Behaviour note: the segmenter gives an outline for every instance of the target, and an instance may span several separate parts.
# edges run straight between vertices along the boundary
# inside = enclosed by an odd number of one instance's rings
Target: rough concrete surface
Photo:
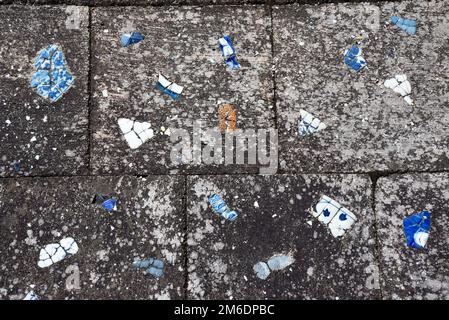
[[[371,184],[368,176],[350,175],[306,175],[302,176],[283,175],[279,176],[221,176],[189,177],[187,199],[188,227],[188,298],[197,299],[355,299],[378,298],[380,294],[379,287],[375,288],[371,273],[378,267],[375,261],[374,217],[371,208]],[[326,227],[319,222],[306,210],[324,194],[333,198],[352,211],[359,219],[353,227],[342,239],[334,238]],[[296,261],[284,270],[272,272],[266,280],[258,279],[252,267],[259,261],[267,261],[272,255],[291,253]],[[207,202],[207,196],[214,192],[221,195],[231,209],[239,213],[238,218],[231,223],[213,213]]]
[[[274,0],[268,5],[252,5],[265,0],[44,0],[32,1],[0,0],[0,271],[0,300],[21,300],[31,289],[44,300],[74,299],[449,299],[448,243],[449,137],[448,68],[449,0],[418,2],[413,1],[327,4],[311,0]],[[271,175],[258,175],[261,165],[183,162],[169,154],[180,139],[162,133],[161,127],[187,130],[193,147],[199,132],[194,120],[202,120],[202,129],[219,128],[218,108],[228,102],[236,107],[237,129],[278,129],[279,147],[270,142],[270,150],[280,168]],[[75,82],[57,103],[47,102],[29,87],[36,53],[50,43],[60,44]],[[307,211],[323,194],[331,197],[356,215],[357,221],[343,238],[334,238],[329,229]],[[431,211],[430,239],[425,249],[417,250],[406,247],[402,218],[425,209]],[[80,247],[78,253],[44,269],[38,267],[39,250],[66,237],[73,237]],[[156,136],[131,151],[117,124],[119,117],[150,123]],[[343,53],[361,34],[363,54],[368,64],[360,73],[351,72],[343,62]],[[298,137],[297,124],[300,109],[305,109],[328,125],[325,129],[306,137]],[[254,265],[283,253],[295,261],[283,270],[272,271],[264,281],[255,275]],[[232,37],[241,69],[232,72],[222,59],[217,42],[224,34]],[[411,84],[414,107],[382,83],[397,74],[406,74]],[[135,259],[158,258],[165,262],[164,276],[159,279],[131,267]],[[239,217],[231,223],[214,213],[206,198],[215,191]],[[177,102],[154,87],[159,72],[185,88]],[[418,20],[417,35],[412,37],[388,22],[393,14]],[[118,210],[110,213],[91,201],[98,191],[118,198]],[[133,31],[140,31],[146,39],[126,48],[119,44],[121,34]],[[210,132],[202,132],[203,155],[212,139]],[[79,288],[75,279],[79,270]]]
[[[411,2],[381,5],[347,4],[319,6],[282,6],[274,9],[273,20],[277,103],[281,169],[285,171],[304,172],[365,172],[381,170],[447,170],[449,166],[448,150],[449,134],[447,125],[449,112],[447,67],[449,62],[447,37],[449,32],[448,1],[433,2]],[[410,80],[416,106],[410,108],[398,94],[383,86],[385,80],[404,72]],[[297,123],[300,109],[305,109],[325,123],[328,127],[316,135],[301,138],[297,136]],[[360,45],[368,66],[357,74],[343,64],[343,54],[360,34],[365,38]],[[392,14],[410,18],[416,18],[418,22],[417,36],[410,36],[388,22]]]
[[[174,143],[170,143],[170,137],[160,131],[160,127],[188,129],[191,133],[195,120],[203,120],[205,128],[218,128],[218,106],[229,102],[237,108],[237,128],[274,128],[274,114],[272,102],[271,60],[270,23],[269,12],[262,7],[223,7],[211,6],[206,7],[160,8],[95,8],[92,13],[93,51],[93,91],[94,109],[92,115],[92,165],[95,173],[168,173],[170,169],[179,169],[177,164],[171,161],[170,152]],[[121,135],[116,121],[121,117],[150,122],[156,133],[155,137],[135,150],[130,150]],[[231,70],[224,62],[218,47],[218,39],[224,35],[230,35],[233,39],[241,69],[237,71]],[[155,88],[158,72],[185,88],[179,100],[175,101]],[[122,33],[138,30],[146,36],[145,40],[133,46],[124,48],[120,46],[119,37]],[[203,170],[208,167],[203,164],[198,170]],[[221,170],[226,172],[226,167],[222,166]],[[107,98],[103,93],[106,89]]]
[[[63,178],[9,179],[0,182],[0,250],[2,257],[0,264],[0,299],[22,299],[29,290],[33,289],[36,294],[45,299],[178,299],[183,297],[184,275],[184,254],[182,246],[184,239],[184,217],[181,210],[183,177],[154,176],[137,178],[123,176],[111,178],[102,177]],[[57,242],[64,237],[73,237],[79,246],[78,253],[47,268],[38,268],[39,250],[48,244]],[[132,267],[132,261],[152,257],[163,259],[166,264],[163,277],[158,279]],[[118,198],[117,212],[107,213],[101,206],[91,203],[94,196],[98,191]],[[77,266],[79,270],[79,288],[68,290],[67,285],[69,275],[66,270],[70,266]]]
[[[45,7],[1,6],[0,11],[0,27],[2,39],[0,50],[0,104],[2,111],[0,115],[0,142],[2,151],[0,155],[0,176],[29,175],[47,175],[87,174],[88,158],[88,91],[87,91],[89,60],[88,7],[77,7],[78,24],[71,24],[72,12],[63,7]],[[65,95],[58,102],[50,103],[32,90],[30,86],[31,77],[34,72],[33,61],[39,51],[52,43],[60,44],[71,71],[75,78],[75,82]],[[12,163],[20,163],[20,169],[17,173]]]
[[[449,173],[439,174],[418,174],[396,175],[379,179],[377,184],[376,199],[376,209],[378,224],[379,242],[381,247],[382,279],[385,298],[392,299],[424,299],[428,300],[441,299],[449,300],[449,267],[447,262],[449,257],[448,243],[449,239]],[[402,223],[403,218],[424,210],[430,211],[431,217],[431,225],[429,239],[424,249],[414,249],[406,246]]]

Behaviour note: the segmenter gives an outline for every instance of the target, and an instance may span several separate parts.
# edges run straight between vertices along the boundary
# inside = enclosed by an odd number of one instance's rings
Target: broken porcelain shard
[[[300,111],[300,117],[298,121],[298,133],[300,136],[304,136],[309,135],[324,129],[326,128],[326,125],[323,123],[317,118],[308,112],[302,109]]]
[[[411,35],[415,35],[416,33],[416,20],[400,18],[396,16],[392,16],[391,18],[391,22],[406,32]]]
[[[74,239],[69,237],[60,240],[59,244],[55,243],[47,245],[42,249],[40,251],[38,265],[41,269],[49,266],[62,260],[65,258],[75,254],[78,252],[78,246]]]
[[[52,44],[39,51],[34,61],[34,67],[36,71],[32,76],[30,84],[34,91],[44,98],[54,102],[61,98],[63,94],[67,92],[73,83],[74,79],[69,70],[60,45]]]
[[[159,74],[158,79],[156,86],[158,89],[167,94],[173,99],[176,100],[178,99],[183,90],[183,87],[178,85],[174,82],[170,82],[166,77],[161,74]]]
[[[356,216],[350,211],[342,206],[334,200],[324,195],[323,195],[318,202],[311,207],[310,213],[322,223],[328,226],[331,232],[334,237],[338,237],[343,236],[346,231],[350,229],[357,220]]]
[[[105,210],[109,212],[117,210],[117,199],[114,198],[107,195],[101,194],[103,193],[99,193],[95,195],[93,200],[92,203],[101,204],[101,205]]]
[[[232,41],[230,37],[229,36],[225,36],[221,38],[220,38],[218,42],[219,43],[219,47],[223,57],[224,57],[226,63],[231,69],[235,70],[240,68],[240,64],[237,62],[235,49],[234,49]]]
[[[362,56],[362,51],[358,46],[354,45],[352,45],[350,49],[345,51],[344,54],[344,63],[349,67],[357,72],[358,72],[363,68],[366,66],[366,61]]]
[[[238,216],[237,212],[230,210],[229,208],[224,201],[220,196],[214,193],[208,197],[208,200],[214,212],[219,215],[228,220],[233,221],[238,217]]]
[[[423,212],[416,213],[408,217],[404,218],[403,222],[403,226],[407,244],[410,247],[419,249],[424,248],[426,244],[429,237],[430,226],[431,222],[430,217],[430,212],[426,211],[421,211]]]
[[[141,269],[145,269],[147,273],[148,273],[158,278],[162,277],[163,275],[164,261],[152,258],[151,258],[144,260],[138,260],[134,262],[133,263],[133,267],[136,268]]]
[[[120,42],[122,46],[127,47],[133,44],[135,44],[141,41],[145,38],[141,33],[137,32],[133,32],[131,33],[127,33],[122,35],[120,39]]]
[[[258,262],[253,266],[253,270],[255,271],[257,277],[258,277],[263,280],[264,280],[269,277],[270,271],[270,270],[266,262]]]
[[[292,264],[295,261],[293,257],[289,255],[276,255],[272,257],[267,261],[268,266],[272,271],[276,271],[281,270]]]
[[[292,255],[288,254],[289,255],[282,254],[278,254],[273,256],[266,262],[261,261],[257,263],[253,266],[253,270],[256,272],[256,276],[263,280],[264,280],[270,275],[271,271],[278,271],[283,269],[287,267],[292,264],[295,260]]]
[[[118,119],[118,124],[123,135],[128,144],[131,149],[136,149],[140,147],[144,143],[153,137],[154,133],[149,122],[140,122],[132,120],[125,118]]]
[[[400,94],[408,104],[412,106],[414,105],[414,101],[413,100],[410,96],[411,92],[411,85],[409,81],[407,80],[407,76],[404,74],[400,75],[396,75],[394,78],[388,79],[384,82],[384,86],[388,88],[393,89],[393,91]]]
[[[34,291],[29,291],[31,292],[28,292],[26,296],[25,296],[23,300],[40,300],[38,295],[35,294]]]

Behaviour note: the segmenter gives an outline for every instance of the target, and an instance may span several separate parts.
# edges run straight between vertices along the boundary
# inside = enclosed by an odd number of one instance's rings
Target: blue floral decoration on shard
[[[362,56],[362,51],[358,46],[354,45],[352,45],[350,49],[345,51],[344,58],[344,63],[349,67],[355,71],[358,72],[363,68],[366,66],[366,61]]]
[[[225,36],[221,38],[218,40],[220,50],[224,58],[226,63],[231,69],[235,70],[240,68],[240,64],[237,62],[235,49],[234,49],[232,41],[230,37],[229,36]]]
[[[416,20],[406,19],[400,18],[396,16],[392,16],[391,18],[391,22],[406,32],[411,35],[415,35],[416,33]]]
[[[429,236],[430,226],[430,212],[426,211],[421,211],[423,212],[416,213],[408,217],[404,218],[403,222],[404,232],[406,237],[407,245],[410,247],[419,249],[424,248],[427,242]]]
[[[238,216],[237,212],[230,210],[229,208],[224,201],[220,196],[216,194],[213,194],[208,197],[208,200],[214,212],[219,215],[226,219],[231,221],[235,220]]]
[[[122,35],[120,39],[121,44],[123,47],[127,47],[133,44],[135,44],[141,41],[145,38],[141,33],[137,32],[133,32],[131,33],[127,33]]]
[[[33,75],[30,83],[31,87],[42,97],[48,99],[52,102],[54,102],[61,98],[64,93],[66,93],[73,83],[74,79],[69,70],[60,46],[52,44],[38,52],[37,56],[34,61],[34,66],[36,71]]]

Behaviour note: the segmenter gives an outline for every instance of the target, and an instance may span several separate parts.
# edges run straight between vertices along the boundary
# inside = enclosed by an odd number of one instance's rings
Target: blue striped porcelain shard
[[[362,51],[358,46],[354,45],[352,45],[350,49],[346,50],[344,54],[344,63],[349,67],[355,71],[358,72],[363,68],[366,66],[366,61],[362,56]]]
[[[426,211],[421,211],[423,212],[416,213],[408,217],[404,218],[403,223],[404,232],[406,237],[407,245],[410,247],[419,249],[424,248],[426,244],[429,237],[430,225],[431,222],[430,217],[430,212]]]
[[[339,237],[343,236],[346,231],[350,229],[357,220],[356,216],[350,211],[344,207],[334,200],[324,195],[323,195],[318,202],[311,207],[310,213],[322,223],[326,225],[329,229],[331,233],[334,237]]]
[[[32,77],[30,84],[34,91],[44,98],[54,102],[60,99],[69,89],[73,83],[74,79],[69,70],[60,46],[52,44],[38,52],[37,56],[34,61],[34,66],[36,70]]]
[[[232,41],[230,37],[229,36],[225,36],[221,38],[220,38],[218,42],[219,43],[219,47],[223,57],[224,57],[226,63],[231,69],[235,70],[240,68],[240,64],[237,62],[235,49],[234,49]]]
[[[131,33],[127,33],[122,35],[120,39],[120,42],[123,47],[127,47],[133,44],[135,44],[141,41],[145,38],[141,33],[137,32],[133,32]]]
[[[400,17],[394,16],[391,17],[391,22],[406,32],[411,35],[415,35],[416,33],[416,20],[399,18]]]
[[[158,79],[158,83],[157,81],[156,87],[163,92],[169,95],[172,99],[177,100],[182,92],[183,91],[183,87],[178,85],[174,82],[170,82],[166,77],[161,74],[159,74]]]
[[[300,136],[304,136],[309,135],[324,129],[326,128],[326,125],[323,123],[317,118],[308,112],[302,109],[300,111],[300,117],[298,121],[298,133]]]
[[[232,221],[236,219],[238,215],[237,212],[230,210],[229,208],[224,201],[220,196],[216,194],[213,194],[208,197],[208,200],[214,212],[219,215],[228,220]]]
[[[145,269],[146,273],[148,273],[152,275],[157,278],[159,278],[163,276],[164,262],[161,260],[151,258],[144,260],[138,260],[134,262],[133,263],[133,267],[139,269]]]

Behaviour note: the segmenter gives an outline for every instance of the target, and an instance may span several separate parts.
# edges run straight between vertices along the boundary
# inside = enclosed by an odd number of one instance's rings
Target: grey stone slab
[[[93,133],[92,156],[93,171],[97,173],[122,172],[137,173],[167,173],[173,170],[192,172],[246,172],[245,168],[230,169],[226,166],[202,165],[196,166],[192,164],[178,165],[170,160],[170,152],[174,144],[170,142],[170,137],[161,133],[160,128],[180,128],[192,131],[195,119],[204,121],[204,128],[218,128],[218,107],[225,103],[232,103],[237,109],[237,128],[274,128],[274,119],[271,69],[270,17],[268,9],[260,6],[209,6],[204,7],[164,7],[142,8],[133,7],[93,8],[92,14],[93,58],[93,95],[94,109],[91,117]],[[155,130],[155,137],[135,150],[131,150],[121,136],[117,121],[121,117],[150,122]],[[219,38],[227,34],[233,38],[238,60],[243,67],[238,71],[230,70],[223,60],[217,44]],[[175,101],[154,87],[159,71],[171,80],[184,87],[180,100]],[[147,37],[142,42],[126,48],[121,47],[119,40],[121,33],[137,30]],[[107,90],[107,97],[102,93]]]
[[[379,179],[377,184],[375,209],[378,228],[379,241],[381,249],[381,258],[382,286],[385,299],[449,299],[449,267],[447,263],[449,256],[449,204],[449,173],[439,174],[417,174],[395,175]],[[407,246],[403,229],[403,218],[424,210],[430,211],[431,217],[431,225],[429,239],[424,249],[414,249]]]
[[[21,168],[20,174],[31,175],[82,174],[87,173],[88,159],[88,91],[89,37],[88,30],[89,16],[87,7],[11,6],[2,6],[0,10],[0,31],[2,40],[0,50],[0,176],[11,176],[16,174],[12,164],[19,161]],[[39,51],[53,43],[60,44],[70,69],[76,81],[65,95],[55,103],[51,103],[40,96],[31,89],[30,84],[31,77],[34,72],[33,61]],[[72,19],[74,13],[76,9],[76,22]]]
[[[281,167],[284,171],[307,172],[366,172],[376,170],[446,170],[449,166],[448,150],[449,138],[447,122],[449,113],[447,69],[449,58],[446,53],[449,49],[447,39],[449,32],[448,1],[427,2],[404,2],[379,5],[357,4],[333,4],[318,6],[282,6],[274,8],[273,17],[276,87]],[[355,36],[364,35],[361,47],[368,66],[359,73],[352,72],[343,62],[343,51],[350,47]],[[315,135],[300,138],[297,134],[297,124],[300,109],[305,109],[327,124],[327,128]],[[404,72],[410,80],[415,107],[408,106],[400,96],[382,85],[385,80]],[[417,36],[410,36],[388,22],[393,14],[403,17],[416,18],[418,22]]]
[[[0,256],[0,299],[22,299],[34,284],[34,291],[43,299],[177,299],[184,297],[184,251],[182,245],[184,240],[185,218],[182,211],[183,178],[163,176],[150,176],[146,178],[121,177],[4,179],[0,183]],[[40,249],[67,236],[74,238],[79,247],[78,253],[47,268],[39,268],[37,264]],[[166,264],[163,277],[158,279],[132,267],[132,262],[137,259],[144,259],[151,257],[162,258]],[[102,207],[91,203],[96,192],[114,195],[119,200],[117,211],[108,214]],[[68,289],[67,282],[72,285],[69,266],[77,266],[79,270],[79,289]]]
[[[375,278],[377,268],[374,233],[374,218],[371,206],[371,185],[369,177],[360,175],[325,175],[233,176],[193,176],[188,179],[187,201],[188,233],[188,298],[195,299],[356,299],[379,298],[380,291]],[[332,197],[353,212],[359,220],[342,239],[334,238],[326,227],[306,211],[323,194]],[[296,261],[284,270],[272,272],[266,280],[258,279],[252,267],[259,261],[267,261],[273,254],[291,253]],[[206,198],[213,192],[220,194],[231,209],[240,213],[234,222],[224,220],[212,212]]]

